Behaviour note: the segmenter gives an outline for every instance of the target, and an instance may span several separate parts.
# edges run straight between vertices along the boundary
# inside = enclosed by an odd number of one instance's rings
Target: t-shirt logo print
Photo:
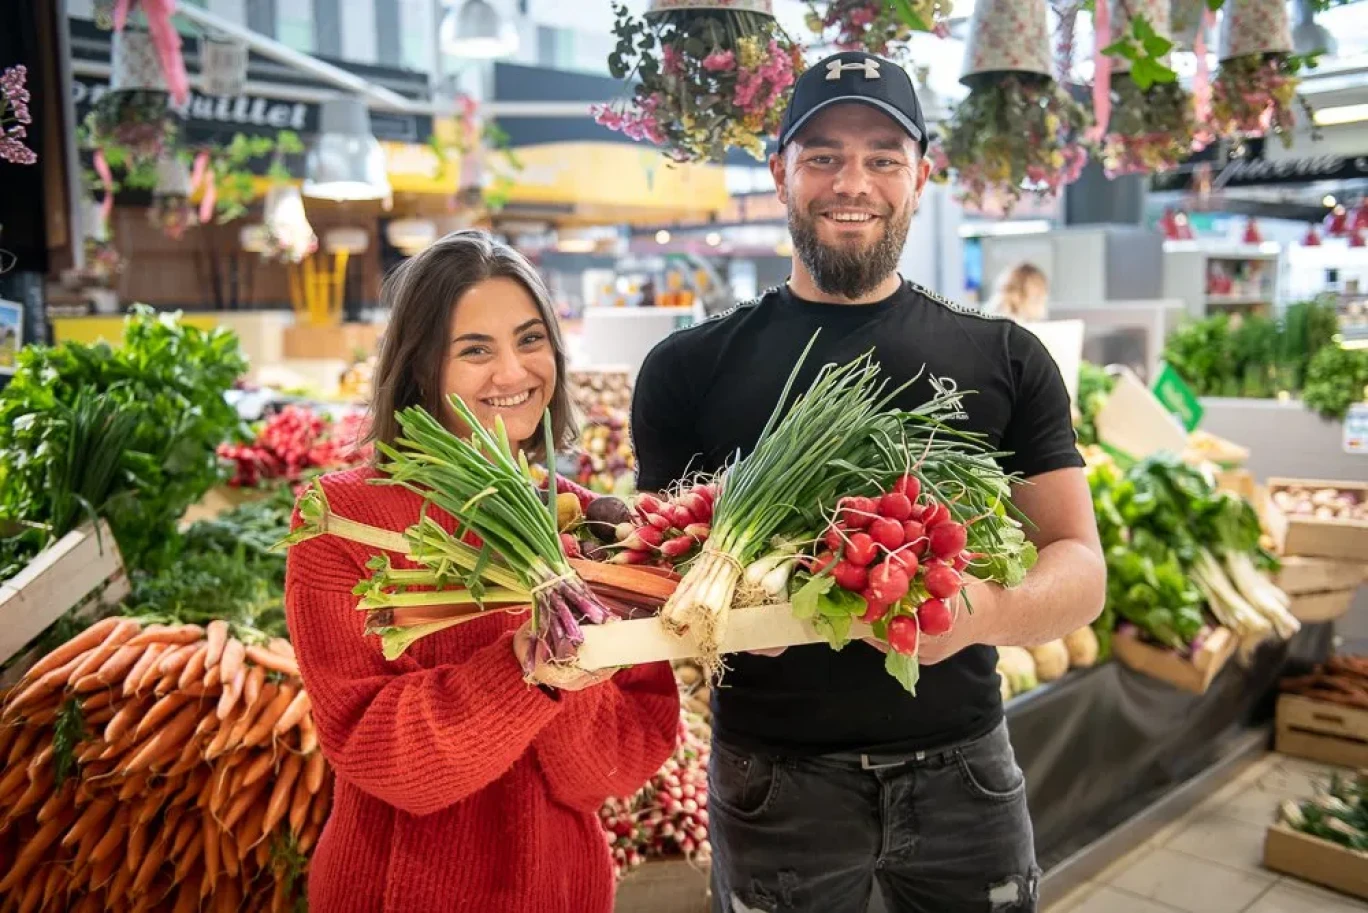
[[[826,79],[830,81],[838,81],[844,71],[863,71],[865,79],[881,79],[880,64],[878,60],[870,58],[858,63],[843,63],[839,60],[834,60],[828,63]]]
[[[969,417],[963,408],[963,394],[959,393],[957,381],[951,377],[937,377],[931,374],[928,379],[935,390],[938,397],[947,397],[946,405],[957,410],[947,418],[954,420],[964,420]]]

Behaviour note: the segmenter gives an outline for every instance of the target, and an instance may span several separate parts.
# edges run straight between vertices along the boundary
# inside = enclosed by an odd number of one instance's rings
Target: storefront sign
[[[1152,386],[1152,391],[1158,400],[1182,423],[1186,430],[1190,432],[1198,426],[1204,413],[1204,409],[1190,387],[1169,364],[1163,364]]]
[[[1331,154],[1272,160],[1264,158],[1260,151],[1251,156],[1229,159],[1220,154],[1213,159],[1208,152],[1195,157],[1178,170],[1155,175],[1152,188],[1159,191],[1188,190],[1197,186],[1197,170],[1205,166],[1210,169],[1209,186],[1211,190],[1240,187],[1368,179],[1368,154],[1347,156]]]

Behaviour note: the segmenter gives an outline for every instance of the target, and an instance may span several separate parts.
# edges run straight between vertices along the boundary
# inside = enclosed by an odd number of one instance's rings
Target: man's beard
[[[812,277],[818,289],[825,294],[852,300],[861,298],[873,291],[895,271],[908,235],[911,217],[911,208],[885,216],[883,231],[869,247],[846,245],[835,247],[825,245],[818,237],[817,222],[822,216],[808,215],[800,211],[791,199],[788,206],[788,224],[795,252]]]

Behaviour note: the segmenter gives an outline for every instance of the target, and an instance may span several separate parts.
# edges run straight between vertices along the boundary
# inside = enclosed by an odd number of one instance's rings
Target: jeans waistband
[[[957,752],[966,746],[991,736],[1000,728],[1005,728],[1006,724],[1003,719],[985,732],[932,749],[901,753],[866,753],[846,752],[823,755],[822,760],[841,765],[870,770],[893,768],[907,765],[920,766],[942,766],[954,758]]]

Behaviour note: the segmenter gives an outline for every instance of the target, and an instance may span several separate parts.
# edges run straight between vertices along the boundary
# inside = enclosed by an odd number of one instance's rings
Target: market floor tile
[[[1277,876],[1238,869],[1162,847],[1151,851],[1132,867],[1115,878],[1112,886],[1147,899],[1159,902],[1188,913],[1241,913],[1277,881]]]

